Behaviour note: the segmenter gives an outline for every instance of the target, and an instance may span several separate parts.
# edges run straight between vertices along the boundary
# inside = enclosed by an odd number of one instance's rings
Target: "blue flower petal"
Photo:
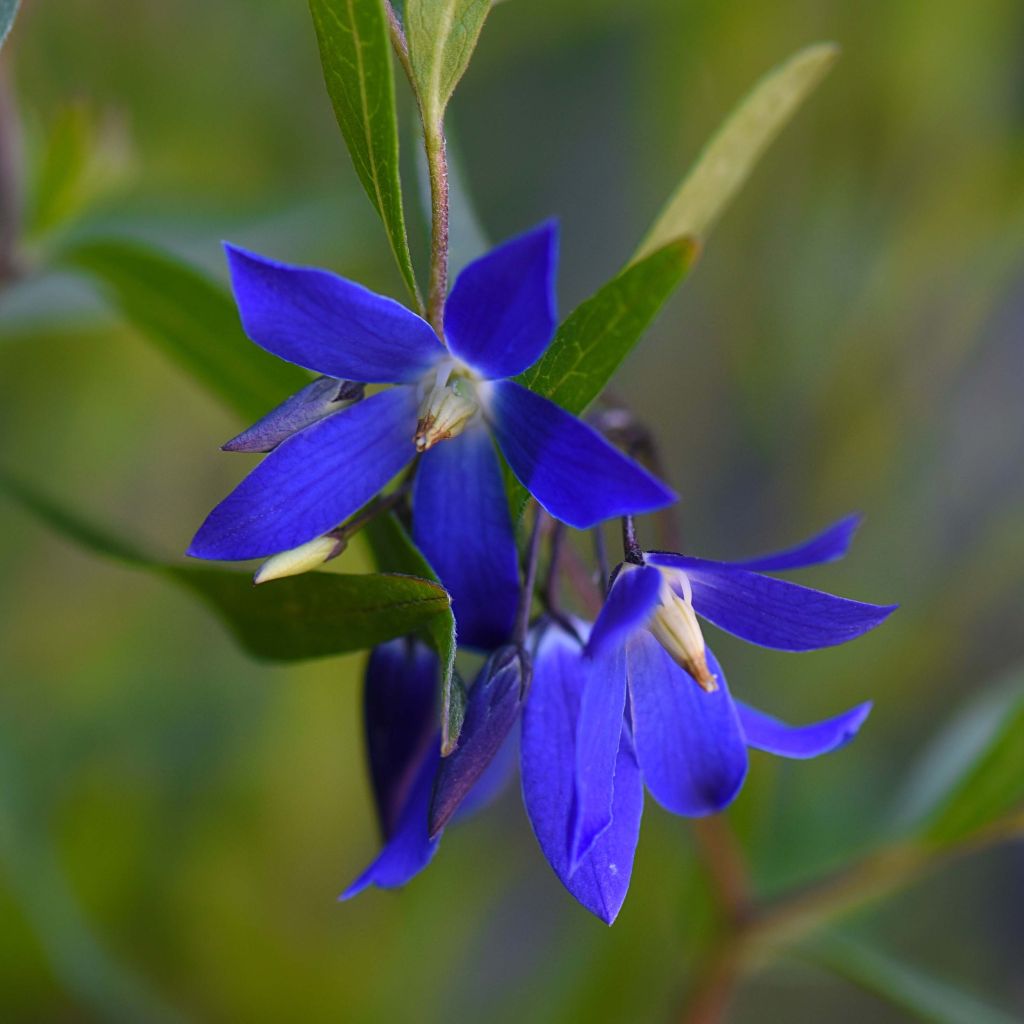
[[[584,657],[583,665],[585,678],[580,703],[576,734],[575,799],[572,812],[568,854],[570,872],[574,873],[582,860],[612,821],[614,781],[623,726],[626,694],[626,653],[623,645],[598,658]]]
[[[629,636],[637,630],[645,627],[658,602],[662,581],[662,574],[654,567],[623,564],[620,569],[590,633],[586,649],[589,656],[598,657],[625,643]]]
[[[374,797],[383,836],[387,838],[393,834],[415,778],[416,769],[436,730],[435,701],[438,678],[438,657],[424,644],[410,638],[400,638],[374,648],[369,657],[364,677],[363,715],[367,754]]]
[[[456,749],[440,763],[429,812],[429,834],[435,836],[442,830],[498,754],[518,717],[529,680],[529,666],[521,651],[508,645],[496,651],[483,667],[469,693],[466,714]]]
[[[413,510],[413,538],[452,597],[460,644],[490,649],[508,641],[512,632],[519,592],[519,578],[517,549],[500,466],[489,432],[479,421],[458,437],[437,444],[423,456],[415,476]]]
[[[723,563],[661,553],[648,555],[649,563],[684,569],[692,586],[694,608],[697,613],[724,630],[752,643],[771,648],[790,651],[811,650],[844,643],[873,629],[892,613],[897,606],[879,606],[846,599]]]
[[[328,377],[319,377],[290,397],[247,429],[222,446],[223,450],[232,452],[265,453],[272,450],[289,437],[308,426],[333,413],[346,408],[345,401],[357,395],[361,397],[358,391],[353,393],[351,383]]]
[[[686,816],[701,816],[717,812],[730,803],[738,793],[746,775],[748,760],[743,734],[721,667],[710,650],[706,651],[708,666],[720,685],[714,693],[707,693],[668,656],[651,634],[640,634],[630,643],[627,656],[635,744],[644,780],[651,794],[667,811]]]
[[[621,454],[593,429],[552,402],[511,381],[501,381],[491,385],[489,409],[498,443],[516,477],[552,516],[576,528],[585,529],[614,516],[651,512],[676,501],[674,493],[632,460]]]
[[[513,376],[523,371],[539,358],[552,338],[557,321],[554,284],[558,246],[557,224],[546,222],[533,230],[504,243],[468,265],[458,276],[445,306],[445,333],[452,352],[486,378],[495,379]]]
[[[574,798],[576,726],[584,677],[579,644],[554,625],[546,630],[534,659],[534,676],[530,696],[523,713],[522,744],[522,783],[524,803],[539,845],[560,881],[585,908],[610,925],[618,914],[628,889],[639,832],[643,801],[643,786],[627,730],[623,732],[615,772],[611,823],[571,873],[567,847],[571,806]]]
[[[451,821],[452,826],[460,824],[484,810],[499,798],[507,788],[513,777],[519,760],[520,748],[519,731],[513,728],[509,733],[496,754],[459,805]]]
[[[770,572],[788,570],[835,561],[845,556],[862,519],[860,515],[854,514],[846,517],[820,533],[794,547],[778,552],[744,560],[729,562],[733,566],[759,572]]]
[[[867,702],[830,719],[804,726],[792,726],[739,702],[735,703],[748,746],[780,756],[797,759],[813,758],[840,748],[853,739],[870,712],[872,704]]]
[[[370,865],[340,896],[341,901],[350,899],[371,885],[386,889],[401,887],[427,866],[437,850],[439,839],[429,839],[427,832],[427,813],[439,756],[439,737],[422,758],[412,787],[400,815],[394,832]]]
[[[411,382],[423,375],[447,353],[428,323],[394,300],[376,294],[359,285],[324,270],[286,265],[230,245],[225,245],[234,293],[245,332],[254,342],[280,358],[328,376],[365,382],[394,383]]]
[[[327,532],[358,510],[410,461],[415,452],[413,441],[417,412],[415,388],[397,387],[361,401],[310,426],[275,448],[208,516],[187,550],[190,556],[204,559],[237,560],[264,557],[295,547]]]

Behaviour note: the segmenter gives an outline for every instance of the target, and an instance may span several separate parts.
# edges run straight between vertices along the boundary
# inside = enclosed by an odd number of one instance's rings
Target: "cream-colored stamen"
[[[470,382],[461,377],[456,377],[450,384],[439,376],[421,405],[418,423],[414,439],[417,451],[424,452],[440,441],[454,437],[461,433],[479,407]]]
[[[297,547],[275,554],[264,562],[254,576],[254,584],[261,584],[272,580],[304,573],[313,570],[343,552],[347,543],[344,539],[329,535],[324,535]]]
[[[683,577],[682,584],[685,596],[678,595],[666,577],[662,579],[660,601],[647,627],[676,663],[694,679],[703,690],[710,693],[718,689],[717,681],[707,666],[705,642],[690,599],[689,582]]]

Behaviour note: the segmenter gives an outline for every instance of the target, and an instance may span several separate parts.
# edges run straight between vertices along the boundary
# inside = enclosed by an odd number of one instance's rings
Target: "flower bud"
[[[275,554],[264,562],[254,576],[254,584],[261,584],[272,580],[301,574],[315,569],[343,552],[347,544],[345,539],[328,534],[317,538],[295,548]]]
[[[435,384],[421,405],[419,419],[414,439],[417,451],[424,452],[440,441],[454,437],[461,433],[479,407],[469,383],[457,377],[451,384]]]
[[[659,603],[648,625],[650,631],[674,661],[695,680],[702,689],[709,693],[717,690],[718,685],[714,676],[707,667],[705,644],[698,620],[688,596],[681,596],[674,590],[667,578],[663,578]]]

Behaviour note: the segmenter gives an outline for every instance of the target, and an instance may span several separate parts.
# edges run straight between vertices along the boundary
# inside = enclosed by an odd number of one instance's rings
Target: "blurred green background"
[[[482,222],[497,240],[554,213],[563,225],[560,309],[566,313],[618,268],[709,133],[759,75],[808,41],[832,38],[844,47],[841,63],[776,145],[712,237],[702,262],[615,381],[614,392],[648,416],[662,440],[688,548],[726,558],[792,542],[852,509],[867,514],[851,559],[803,577],[847,596],[904,605],[883,630],[844,649],[792,657],[713,637],[735,692],[782,716],[809,721],[873,697],[876,710],[857,743],[813,765],[755,757],[748,786],[730,813],[763,894],[818,876],[887,832],[916,757],[957,708],[1019,664],[1024,587],[1024,254],[1024,71],[1024,8],[1011,0],[744,3],[739,0],[514,0],[495,9],[451,109],[452,127]],[[341,906],[333,898],[374,853],[377,842],[359,735],[360,656],[279,668],[252,663],[198,604],[161,581],[93,559],[2,501],[0,506],[0,1018],[31,1021],[662,1021],[676,1013],[710,912],[688,825],[648,803],[631,894],[611,931],[576,906],[543,863],[515,792],[471,826],[449,832],[432,867],[400,894],[372,892]],[[60,5],[27,1],[4,52],[31,160],[70,102],[92,112],[118,176],[74,230],[150,240],[224,276],[218,241],[224,237],[281,258],[318,263],[400,296],[383,233],[355,177],[325,96],[308,10],[299,0],[64,0]],[[245,469],[217,446],[243,426],[103,304],[85,283],[43,269],[0,296],[1,461],[170,556],[183,550],[196,525]],[[870,943],[1024,1013],[1023,857],[1017,845],[955,863],[849,922]],[[906,1016],[821,970],[784,956],[741,988],[731,1020],[900,1021]],[[402,81],[408,182],[416,134]]]

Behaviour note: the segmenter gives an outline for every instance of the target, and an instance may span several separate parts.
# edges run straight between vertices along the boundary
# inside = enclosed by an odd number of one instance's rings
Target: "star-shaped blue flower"
[[[554,279],[557,256],[557,228],[548,223],[501,245],[463,269],[444,306],[445,346],[426,321],[396,302],[328,272],[280,264],[229,245],[227,251],[233,287],[244,328],[252,340],[279,357],[336,380],[396,385],[352,404],[334,405],[322,382],[316,382],[229,446],[244,450],[274,445],[262,463],[207,517],[188,550],[191,557],[227,560],[259,558],[295,548],[332,530],[372,498],[421,451],[413,498],[415,539],[451,593],[463,638],[486,647],[507,632],[516,601],[515,564],[508,559],[510,527],[493,437],[515,475],[550,514],[573,527],[586,528],[613,516],[651,511],[676,500],[671,491],[580,420],[512,380],[544,353],[556,327]],[[504,589],[499,615],[490,607],[491,595]]]
[[[444,823],[465,817],[494,798],[512,774],[517,733],[512,727],[522,708],[520,761],[523,799],[535,836],[558,878],[583,906],[609,924],[615,919],[628,892],[646,789],[669,811],[694,817],[718,811],[735,797],[747,773],[747,747],[794,759],[812,758],[840,748],[852,739],[870,712],[870,702],[819,723],[793,727],[730,697],[721,665],[707,648],[703,653],[716,688],[706,691],[673,659],[648,628],[662,583],[638,567],[621,570],[597,624],[574,621],[571,629],[544,619],[531,632],[532,680],[524,700],[512,657],[494,656],[470,690],[462,760],[440,759],[431,699],[435,662],[427,649],[396,641],[374,651],[367,674],[367,731],[373,777],[382,820],[389,821],[380,853],[342,896],[351,897],[371,884],[389,889],[405,884],[426,866],[437,849]],[[698,577],[697,564],[708,574],[691,587],[694,602],[712,579],[732,578],[752,586],[751,575],[783,605],[772,627],[759,627],[756,642],[796,650],[839,643],[876,625],[892,610],[837,598],[759,574],[828,561],[844,555],[857,522],[851,517],[794,549],[744,562],[722,564],[689,559],[686,571]],[[390,758],[374,754],[387,737]],[[680,557],[648,554],[647,563]],[[734,585],[735,605],[742,603],[743,588]],[[420,725],[408,728],[410,714]]]
[[[696,615],[753,644],[788,651],[812,650],[849,641],[880,624],[896,607],[857,603],[764,574],[839,559],[847,550],[858,520],[850,517],[792,550],[731,564],[668,553],[647,553],[642,564],[622,564],[604,606],[593,627],[580,662],[586,681],[580,696],[576,722],[574,806],[567,852],[570,873],[614,821],[614,806],[623,737],[628,732],[645,785],[663,807],[680,815],[701,816],[721,810],[736,796],[746,775],[748,745],[786,757],[812,757],[851,737],[868,712],[867,704],[822,724],[795,730],[731,698],[720,665],[704,643]],[[537,687],[544,691],[540,663],[527,715],[536,714]]]

